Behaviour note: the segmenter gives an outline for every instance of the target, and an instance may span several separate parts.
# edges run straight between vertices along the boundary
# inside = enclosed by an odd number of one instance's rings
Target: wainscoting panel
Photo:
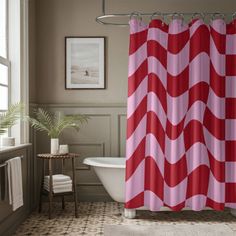
[[[96,155],[97,155],[100,157],[104,157],[105,155],[105,143],[76,143],[78,144],[72,143],[74,144],[69,144],[69,148],[70,152],[75,153],[79,153],[81,157],[77,158],[76,159],[76,170],[80,171],[83,170],[89,170],[91,169],[90,166],[85,165],[83,164],[83,160],[87,157],[92,157]]]
[[[125,145],[126,139],[126,114],[119,114],[118,117],[118,122],[119,142],[118,146],[119,156],[124,157],[125,157],[125,151],[126,143]]]
[[[105,144],[103,143],[81,143],[75,144],[69,144],[69,146],[70,152],[79,153],[80,157],[76,159],[75,163],[77,184],[85,186],[89,183],[95,185],[93,184],[101,185],[101,184],[92,168],[89,166],[83,164],[83,160],[87,157],[104,156],[105,150]],[[71,175],[71,171],[72,167],[71,161],[66,161],[65,164],[65,169],[67,173]]]
[[[87,114],[90,118],[87,123],[83,124],[79,132],[71,129],[66,130],[60,137],[60,144],[68,144],[71,152],[79,153],[80,157],[76,161],[76,178],[77,182],[79,199],[83,201],[88,201],[111,200],[96,175],[93,169],[83,164],[84,157],[125,157],[126,120],[126,104],[50,104],[37,104],[36,107],[42,107],[54,112],[59,112],[65,115]],[[36,138],[31,141],[37,142],[36,153],[50,152],[50,140],[45,134],[38,133]],[[67,174],[71,175],[71,163],[69,160],[65,165],[65,169]]]

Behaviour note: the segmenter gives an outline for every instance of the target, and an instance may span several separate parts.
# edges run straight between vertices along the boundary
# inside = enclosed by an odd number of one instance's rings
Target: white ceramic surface
[[[51,141],[51,154],[58,154],[59,150],[59,139],[57,138],[52,138]]]
[[[122,204],[125,200],[125,158],[117,157],[92,157],[90,158],[86,158],[83,163],[87,165],[89,165],[93,167],[97,175],[103,184],[106,190],[113,199],[114,200],[118,202],[122,202]]]
[[[15,146],[15,138],[13,137],[2,137],[2,146],[6,147],[11,146]]]
[[[59,148],[59,153],[61,154],[65,154],[69,153],[69,149],[68,145],[60,145]]]

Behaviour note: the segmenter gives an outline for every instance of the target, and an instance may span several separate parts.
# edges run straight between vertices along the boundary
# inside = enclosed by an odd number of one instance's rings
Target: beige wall
[[[32,49],[31,53],[36,53],[36,90],[34,93],[34,86],[31,87],[31,98],[41,103],[126,103],[127,90],[127,76],[129,29],[100,25],[95,22],[95,17],[101,14],[101,0],[36,0],[36,30],[32,27],[31,29],[32,33],[36,33],[36,52]],[[107,90],[84,90],[69,91],[64,89],[65,77],[65,45],[64,36],[107,36]],[[170,12],[176,12],[180,11],[187,12],[210,11],[232,12],[236,10],[236,0],[230,0],[169,0],[107,0],[107,12],[130,12],[134,11],[149,12],[159,11]],[[30,79],[35,80],[33,72]]]
[[[36,62],[35,64],[36,58],[36,44],[35,46],[36,34],[35,22],[36,20],[36,7],[35,0],[29,0],[29,101],[32,102],[36,102],[36,89],[35,91],[36,85],[36,66],[35,68]]]
[[[37,19],[36,23],[37,31],[37,66],[36,70],[37,76],[37,98],[40,103],[89,103],[94,102],[98,103],[103,102],[126,102],[127,60],[128,48],[128,29],[114,29],[100,25],[95,22],[95,16],[100,15],[100,1],[92,0],[85,1],[75,0],[41,0],[37,2]],[[69,91],[64,89],[65,85],[65,36],[107,36],[106,58],[107,60],[106,66],[107,70],[107,90],[85,90]]]

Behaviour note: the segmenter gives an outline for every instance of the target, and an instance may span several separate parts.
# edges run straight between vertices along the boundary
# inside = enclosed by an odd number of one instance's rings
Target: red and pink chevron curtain
[[[181,19],[175,19],[168,25],[164,24],[159,20],[152,20],[148,26],[134,19],[130,23],[130,38],[129,63],[127,126],[126,157],[126,208],[136,208],[145,206],[154,211],[158,210],[163,206],[167,206],[176,211],[180,210],[184,207],[189,207],[194,210],[200,210],[207,206],[220,211],[226,207],[236,208],[236,21],[227,24],[221,19],[215,19],[208,26],[200,19],[196,19],[188,24],[183,23]]]

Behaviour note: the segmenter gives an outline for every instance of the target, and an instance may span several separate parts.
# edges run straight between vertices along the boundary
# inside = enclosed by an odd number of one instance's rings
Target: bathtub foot
[[[231,209],[231,214],[236,217],[236,209]]]
[[[124,208],[124,214],[125,218],[132,219],[134,219],[136,216],[136,210],[134,209],[128,209]]]

